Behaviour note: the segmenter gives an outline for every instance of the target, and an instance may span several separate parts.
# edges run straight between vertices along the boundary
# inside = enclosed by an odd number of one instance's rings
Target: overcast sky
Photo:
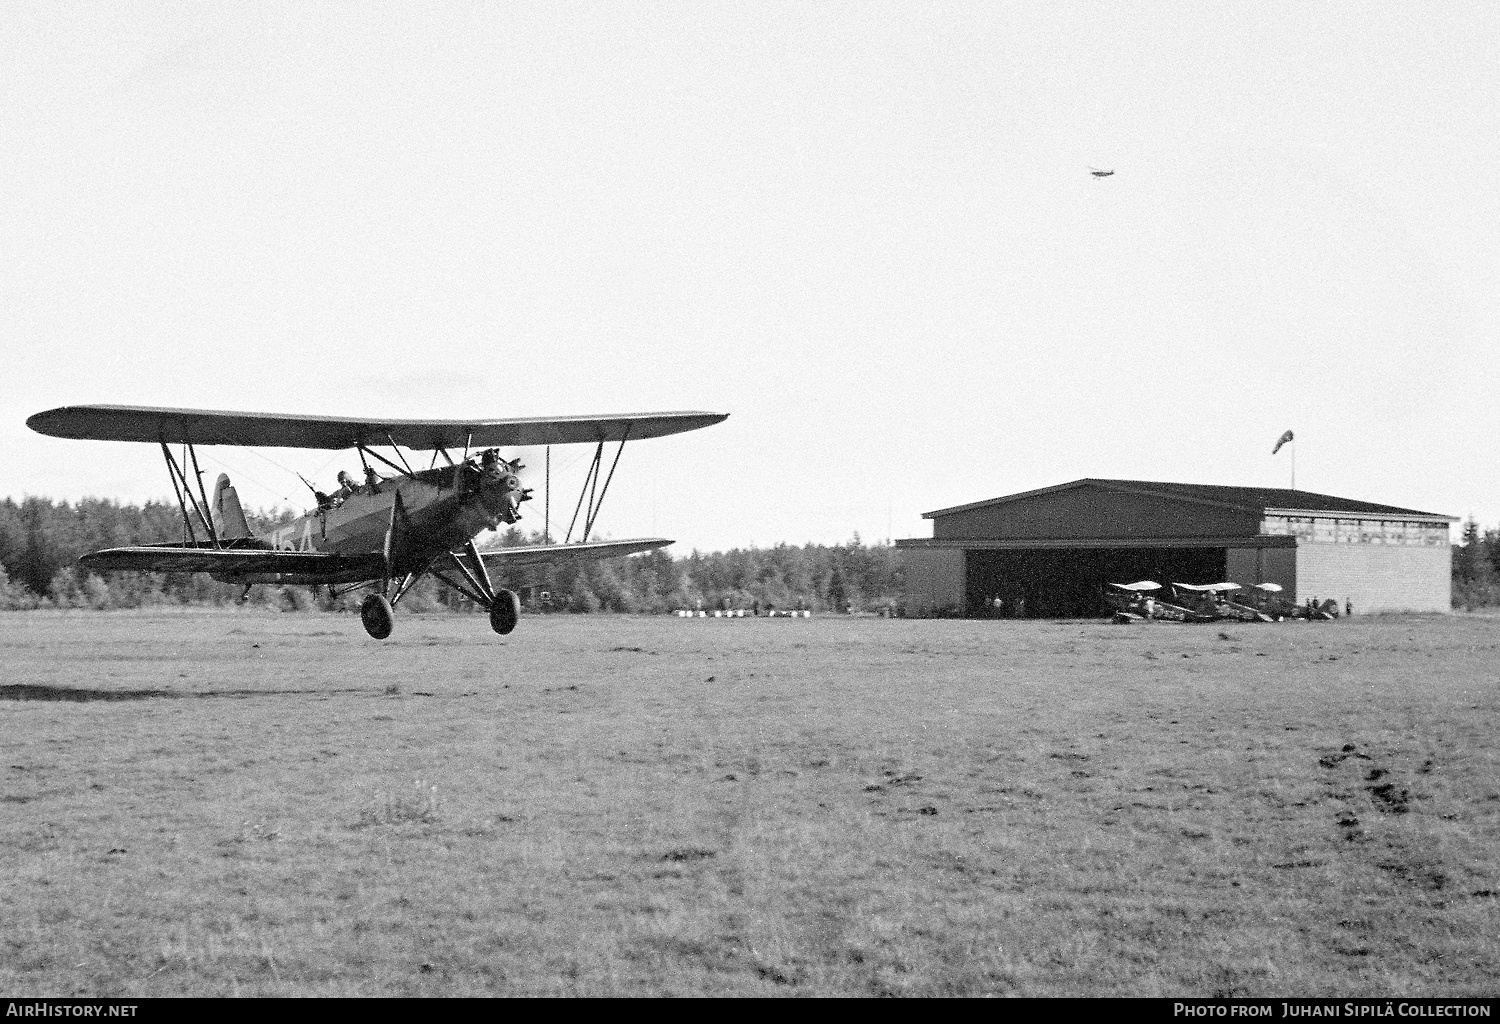
[[[1500,70],[1500,7],[1492,3],[743,3],[11,3],[0,5],[0,341],[0,496],[159,498],[172,494],[159,455],[147,446],[47,439],[24,428],[27,415],[59,404],[100,403],[404,417],[463,417],[702,409],[731,413],[719,427],[627,447],[599,527],[609,536],[671,535],[686,549],[931,535],[921,512],[1088,476],[1287,487],[1293,450],[1270,450],[1292,428],[1299,488],[1500,523]],[[349,455],[204,448],[210,473],[227,466],[248,506],[306,503],[295,469],[329,485]],[[588,452],[555,450],[554,493],[580,483]]]

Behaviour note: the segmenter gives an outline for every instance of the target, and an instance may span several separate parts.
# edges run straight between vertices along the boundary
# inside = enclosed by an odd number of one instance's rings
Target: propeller
[[[496,453],[506,472],[514,475],[522,486],[520,501],[530,501],[534,488],[523,486],[529,481],[542,479],[546,473],[547,461],[547,454],[545,446],[527,446]]]

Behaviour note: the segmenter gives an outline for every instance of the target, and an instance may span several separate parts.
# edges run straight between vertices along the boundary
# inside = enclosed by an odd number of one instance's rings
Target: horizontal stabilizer
[[[94,405],[62,407],[28,417],[27,426],[40,433],[63,438],[178,444],[252,446],[334,450],[395,444],[416,450],[533,446],[609,442],[653,438],[706,427],[728,418],[726,413],[688,412],[466,420],[400,420]]]
[[[274,550],[258,548],[222,549],[162,545],[111,548],[79,558],[80,567],[90,572],[129,571],[162,572],[206,572],[220,578],[269,574],[287,574],[355,580],[378,577],[382,571],[383,561],[380,554],[344,555],[323,552]]]
[[[534,545],[487,549],[479,552],[488,567],[506,568],[541,564],[598,560],[622,556],[657,549],[672,544],[672,540],[657,538],[545,545]]]

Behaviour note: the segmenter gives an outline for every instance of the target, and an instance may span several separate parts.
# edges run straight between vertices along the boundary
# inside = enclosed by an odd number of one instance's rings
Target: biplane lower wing
[[[324,552],[257,549],[220,549],[163,545],[114,548],[83,556],[79,561],[81,567],[89,572],[126,571],[208,573],[220,579],[274,574],[306,577],[317,580],[355,580],[378,577],[384,569],[384,559],[378,554],[344,555]]]
[[[479,552],[488,567],[505,568],[577,561],[587,561],[611,558],[653,550],[672,544],[672,540],[660,538],[644,538],[614,541],[522,546],[483,550]]]

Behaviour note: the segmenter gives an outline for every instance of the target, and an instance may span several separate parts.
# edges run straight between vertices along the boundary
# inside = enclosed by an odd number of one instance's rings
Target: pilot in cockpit
[[[358,485],[350,474],[346,471],[341,470],[337,476],[340,487],[333,497],[340,502],[358,491]]]

